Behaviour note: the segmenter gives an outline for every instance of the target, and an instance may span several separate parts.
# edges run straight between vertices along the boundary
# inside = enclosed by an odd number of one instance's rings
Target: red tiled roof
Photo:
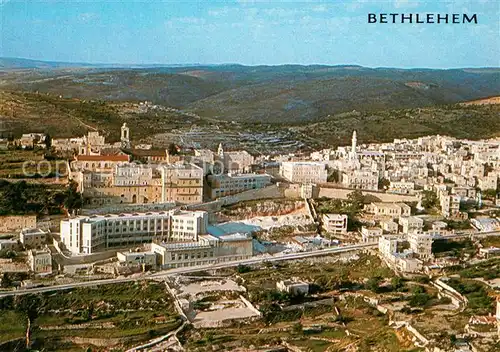
[[[79,155],[75,157],[77,161],[103,161],[128,162],[131,160],[130,159],[129,155]]]

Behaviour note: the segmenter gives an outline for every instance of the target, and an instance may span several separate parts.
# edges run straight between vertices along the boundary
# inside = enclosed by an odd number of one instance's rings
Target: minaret
[[[356,130],[353,131],[352,139],[351,152],[353,156],[356,154],[357,139]]]
[[[218,156],[222,159],[224,158],[224,153],[222,145],[222,143],[220,143],[218,147],[218,151],[217,152]]]
[[[121,128],[121,147],[125,149],[129,149],[130,147],[130,133],[129,128],[125,122]]]

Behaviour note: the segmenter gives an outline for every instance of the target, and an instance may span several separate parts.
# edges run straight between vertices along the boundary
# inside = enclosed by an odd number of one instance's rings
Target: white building
[[[162,203],[173,201],[183,204],[195,204],[203,202],[203,183],[204,173],[203,169],[196,165],[192,164],[172,164],[170,165],[159,167],[161,173],[162,195],[161,199]]]
[[[478,186],[482,191],[490,189],[496,190],[498,187],[498,175],[495,173],[491,174],[487,175],[489,176],[485,176],[478,178]]]
[[[456,195],[445,195],[447,194],[440,196],[440,202],[442,215],[445,217],[450,217],[458,215],[460,212],[460,196]]]
[[[399,228],[398,223],[395,222],[391,220],[380,221],[380,226],[382,227],[383,231],[394,234],[396,234],[399,232]]]
[[[151,249],[157,256],[158,264],[164,269],[185,267],[210,264],[246,259],[250,258],[253,254],[253,245],[251,237],[243,234],[237,234],[225,235],[217,237],[208,234],[199,236],[197,241],[172,243],[166,242],[153,242]]]
[[[27,261],[30,268],[33,272],[41,274],[48,274],[52,272],[52,261],[50,249],[46,248],[42,250],[28,250],[28,257]]]
[[[153,170],[150,165],[130,163],[120,164],[115,166],[114,175],[114,186],[145,186],[151,184],[153,177]]]
[[[329,233],[338,234],[343,234],[347,233],[348,216],[344,214],[323,214],[322,221],[324,230]]]
[[[379,243],[379,240],[383,233],[383,232],[382,228],[374,227],[366,227],[364,226],[361,228],[362,242],[367,243]]]
[[[424,224],[424,220],[418,217],[412,216],[408,217],[403,217],[399,218],[399,223],[402,227],[402,233],[407,234],[411,232],[421,232],[423,229]]]
[[[156,265],[156,254],[152,252],[134,252],[128,251],[130,252],[117,252],[117,258],[120,265],[127,266],[134,266],[145,265],[153,267],[157,266]]]
[[[207,176],[207,180],[209,188],[209,194],[211,199],[215,199],[243,192],[248,190],[252,190],[264,188],[271,184],[271,176],[266,174],[222,174],[220,175],[211,175]]]
[[[408,272],[412,273],[419,272],[423,269],[423,262],[420,260],[415,258],[407,257],[396,257],[395,265],[397,269],[398,270],[404,272]]]
[[[328,172],[325,164],[316,162],[283,162],[280,167],[280,175],[287,180],[293,183],[327,183]]]
[[[37,248],[41,248],[45,246],[47,239],[47,233],[40,229],[34,228],[25,228],[20,233],[20,241],[25,247],[33,249]]]
[[[397,182],[395,181],[391,181],[389,187],[388,192],[400,194],[411,194],[414,192],[415,184],[414,182],[401,181]]]
[[[417,233],[413,232],[408,234],[408,240],[410,244],[410,248],[414,253],[418,255],[420,259],[427,260],[433,257],[432,253],[432,249],[433,235],[426,233]]]
[[[276,287],[279,291],[288,293],[293,296],[302,295],[307,295],[309,291],[309,283],[298,280],[281,280],[276,283]]]
[[[18,247],[18,243],[16,240],[8,239],[0,239],[0,250],[16,250]]]
[[[378,217],[382,217],[394,219],[402,217],[406,217],[410,216],[411,211],[411,207],[403,203],[389,203],[378,202],[369,204],[365,210],[369,213],[373,214]]]
[[[235,172],[237,173],[250,171],[251,167],[254,163],[254,157],[246,151],[230,151],[229,152],[225,151],[223,153],[223,160],[224,168],[225,172]]]
[[[393,254],[398,252],[398,249],[402,241],[403,241],[401,237],[397,236],[392,236],[384,235],[379,238],[378,247],[381,254],[385,257],[391,256]]]
[[[124,247],[150,242],[154,239],[167,240],[196,240],[198,235],[205,233],[208,222],[208,214],[202,211],[190,212],[173,211],[169,211],[127,214],[116,214],[85,216],[81,216],[61,221],[60,228],[61,240],[69,251],[76,254],[80,253],[87,254],[103,251],[109,248]]]
[[[499,220],[495,218],[482,217],[478,217],[478,218],[471,219],[471,224],[481,232],[488,232],[499,231],[500,229],[500,220]]]
[[[174,213],[171,217],[171,232],[170,239],[176,240],[185,241],[197,240],[199,235],[207,233],[208,221],[208,213],[204,211],[179,211]]]
[[[349,188],[365,190],[378,190],[378,173],[376,172],[361,170],[352,170],[345,172],[342,176],[342,182],[343,186]]]
[[[314,193],[316,185],[311,183],[302,183],[300,187],[300,194],[301,198],[305,199],[309,199],[314,198]]]

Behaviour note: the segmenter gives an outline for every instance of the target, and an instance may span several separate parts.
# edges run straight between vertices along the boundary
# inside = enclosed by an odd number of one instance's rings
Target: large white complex
[[[227,196],[254,189],[261,189],[271,184],[271,176],[266,174],[222,174],[220,175],[211,175],[207,176],[207,180],[209,188],[209,195],[211,199]]]
[[[197,236],[205,233],[208,225],[208,214],[202,211],[184,212],[172,210],[173,211],[141,213],[85,216],[81,216],[61,221],[60,226],[61,240],[67,248],[73,253],[89,254],[115,247],[125,247],[143,243],[150,242],[154,239],[159,239],[167,241],[174,240],[197,240]]]
[[[158,264],[162,269],[202,265],[220,262],[238,260],[250,258],[253,254],[253,246],[251,236],[240,234],[235,234],[227,235],[216,237],[208,234],[199,236],[197,241],[171,243],[158,241],[153,242],[151,249],[157,256]]]
[[[325,163],[311,162],[282,162],[280,169],[280,175],[287,180],[294,183],[323,183],[327,182],[328,172]]]

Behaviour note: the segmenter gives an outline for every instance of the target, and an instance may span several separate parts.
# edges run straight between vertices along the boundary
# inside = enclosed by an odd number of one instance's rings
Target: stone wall
[[[36,227],[37,221],[36,215],[20,215],[16,216],[0,216],[0,233],[16,233],[20,232],[24,228],[32,228]]]
[[[423,346],[427,345],[430,341],[426,338],[414,327],[408,323],[406,325],[407,330],[415,336]]]
[[[219,199],[222,205],[228,205],[237,203],[243,201],[255,200],[259,199],[263,199],[284,198],[284,191],[276,185],[272,185],[261,189],[251,190],[240,193],[227,197],[223,197]]]

